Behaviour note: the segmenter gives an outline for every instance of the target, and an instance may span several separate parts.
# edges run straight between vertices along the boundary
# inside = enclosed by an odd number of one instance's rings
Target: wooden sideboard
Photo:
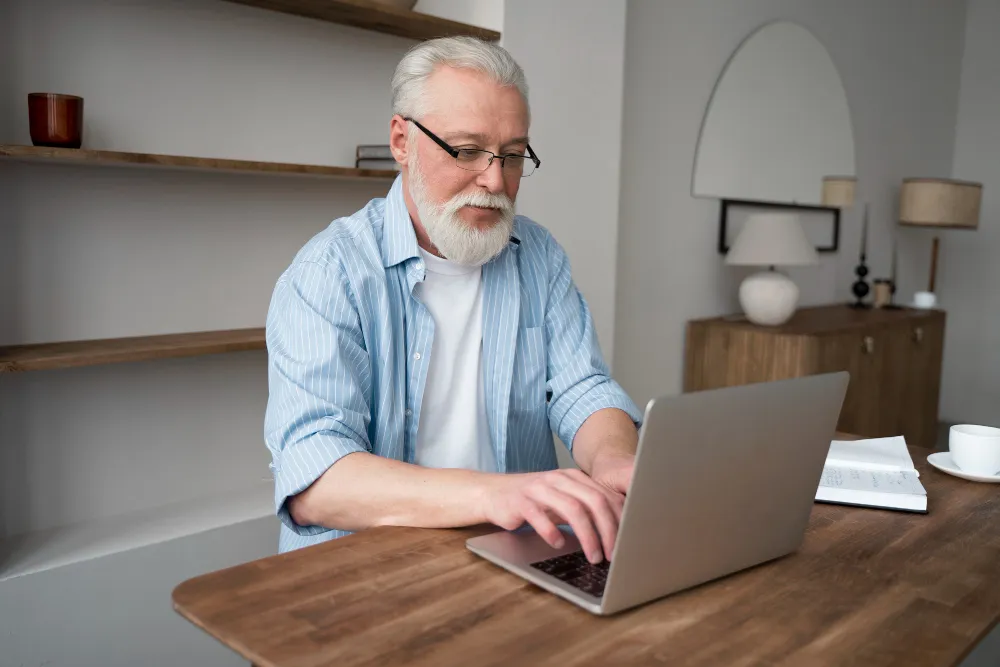
[[[693,391],[797,377],[846,369],[852,376],[837,429],[870,437],[903,435],[909,444],[933,449],[936,439],[945,317],[944,311],[908,309],[855,309],[843,304],[799,309],[790,321],[777,327],[755,326],[741,315],[689,321],[686,333],[684,390]]]

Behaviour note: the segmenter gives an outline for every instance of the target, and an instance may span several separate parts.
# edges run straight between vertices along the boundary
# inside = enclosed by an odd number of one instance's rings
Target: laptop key
[[[536,569],[567,583],[572,586],[597,597],[602,597],[605,586],[610,564],[607,560],[595,565],[588,561],[582,551],[551,558],[530,564]]]

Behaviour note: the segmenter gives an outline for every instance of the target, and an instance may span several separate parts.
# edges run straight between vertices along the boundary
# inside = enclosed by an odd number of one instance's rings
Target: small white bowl
[[[914,294],[913,307],[921,309],[930,309],[936,306],[937,301],[935,293],[926,291],[919,291]]]

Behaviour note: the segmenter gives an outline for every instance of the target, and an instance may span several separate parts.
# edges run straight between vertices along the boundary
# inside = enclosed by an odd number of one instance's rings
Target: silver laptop
[[[563,549],[552,549],[531,529],[498,532],[467,540],[470,551],[595,614],[611,614],[791,553],[801,546],[829,446],[833,438],[848,384],[848,372],[839,372],[793,379],[690,393],[655,399],[648,404],[640,434],[633,478],[628,492],[611,561],[596,566],[587,562],[569,527],[560,527],[568,535]]]

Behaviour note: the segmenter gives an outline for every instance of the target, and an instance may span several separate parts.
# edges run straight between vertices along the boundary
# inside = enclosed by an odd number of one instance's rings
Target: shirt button
[[[406,409],[405,411],[405,415],[408,417],[412,416],[412,414],[413,414],[411,409]]]
[[[419,271],[423,270],[423,263],[421,262],[417,262],[415,265],[416,270]]]
[[[422,356],[421,353],[417,352],[413,355],[414,360],[420,361],[418,360],[420,360]]]

